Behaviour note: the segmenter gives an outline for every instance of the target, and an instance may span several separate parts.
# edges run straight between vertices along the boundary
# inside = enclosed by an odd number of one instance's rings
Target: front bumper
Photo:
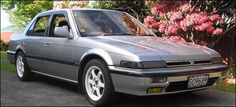
[[[109,66],[109,69],[111,72],[112,81],[115,89],[115,91],[128,94],[144,96],[145,95],[150,95],[167,94],[174,93],[204,89],[208,88],[214,85],[215,81],[220,78],[224,78],[226,75],[227,69],[227,65],[221,64],[209,64],[207,65],[198,65],[194,66],[178,67],[168,68],[146,69],[134,69],[118,67],[113,66]],[[209,77],[207,84],[204,87],[192,88],[191,89],[187,88],[188,81],[188,77],[190,76],[197,75],[203,75],[208,73]],[[163,83],[151,83],[151,79],[155,77],[166,77],[167,81]],[[154,88],[152,87],[162,88],[162,91],[157,93],[149,93],[146,91],[150,88]]]
[[[7,56],[10,63],[15,64],[15,61],[16,53],[13,51],[8,50],[7,53],[8,55]]]

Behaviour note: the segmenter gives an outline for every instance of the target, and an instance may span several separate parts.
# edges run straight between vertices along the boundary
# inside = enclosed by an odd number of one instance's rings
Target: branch
[[[222,36],[219,37],[208,47],[213,48],[215,45],[223,36],[224,35],[236,26],[236,25],[234,25],[232,26],[224,32],[223,32]]]
[[[192,8],[191,10],[193,10],[197,5],[199,1],[200,0],[197,0],[195,4]]]

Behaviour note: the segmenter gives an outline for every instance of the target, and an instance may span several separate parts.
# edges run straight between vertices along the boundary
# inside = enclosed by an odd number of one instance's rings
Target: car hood
[[[155,54],[159,56],[161,60],[170,61],[174,61],[196,59],[210,59],[210,58],[215,56],[219,56],[218,53],[211,49],[197,45],[192,44],[184,42],[180,43],[181,42],[172,41],[168,39],[158,38],[160,37],[140,36],[101,36],[103,37],[90,38],[92,39],[106,44],[109,45],[115,46],[133,53],[141,57],[141,58],[147,56],[153,55]]]

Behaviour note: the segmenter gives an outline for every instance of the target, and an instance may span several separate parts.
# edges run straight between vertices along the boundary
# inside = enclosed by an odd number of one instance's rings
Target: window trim
[[[69,20],[68,15],[66,11],[59,11],[52,13],[50,18],[49,21],[48,33],[48,37],[53,38],[69,38],[67,37],[61,37],[51,36],[52,25],[54,16],[61,15],[65,16],[66,19],[69,27],[71,29],[70,23]]]
[[[52,15],[48,14],[46,15],[42,15],[37,17],[33,22],[28,29],[26,33],[26,36],[32,36],[37,37],[48,37],[48,27],[51,16]],[[43,17],[48,17],[48,19],[44,34],[43,36],[42,35],[38,35],[32,34],[34,35],[30,34],[30,30],[32,26],[35,27],[36,23]],[[34,28],[33,27],[33,29],[34,29]]]

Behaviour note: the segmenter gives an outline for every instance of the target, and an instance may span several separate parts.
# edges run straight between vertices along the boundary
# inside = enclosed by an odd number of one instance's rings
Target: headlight
[[[141,62],[137,62],[125,61],[121,61],[120,64],[121,67],[130,68],[134,68],[138,69],[139,68],[143,68],[143,66]]]
[[[132,68],[136,69],[145,68],[157,68],[166,67],[166,63],[163,61],[149,61],[139,62],[125,61],[121,61],[120,64],[121,67]]]
[[[218,64],[223,62],[223,59],[220,57],[214,57],[216,58],[211,58],[211,62],[214,64]]]

